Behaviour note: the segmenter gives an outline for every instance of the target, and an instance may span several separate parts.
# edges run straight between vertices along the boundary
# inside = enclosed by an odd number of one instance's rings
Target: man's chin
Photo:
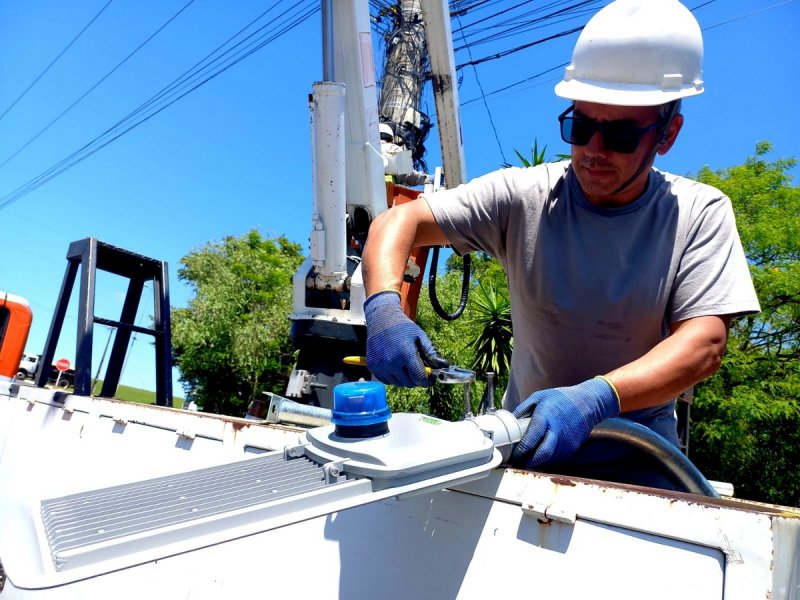
[[[600,203],[614,192],[618,186],[615,172],[603,171],[595,171],[586,170],[577,177],[585,197],[593,203]]]

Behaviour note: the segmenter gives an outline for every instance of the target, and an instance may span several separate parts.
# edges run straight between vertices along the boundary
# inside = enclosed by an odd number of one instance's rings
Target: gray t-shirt
[[[627,206],[612,208],[595,207],[585,199],[568,161],[529,168],[506,168],[426,198],[436,220],[455,248],[462,252],[482,250],[499,259],[508,276],[514,332],[514,344],[510,380],[503,404],[511,410],[536,390],[575,384],[638,359],[669,335],[670,323],[704,315],[740,315],[760,311],[728,197],[714,187],[652,169],[645,194]],[[673,402],[625,414],[676,442]]]

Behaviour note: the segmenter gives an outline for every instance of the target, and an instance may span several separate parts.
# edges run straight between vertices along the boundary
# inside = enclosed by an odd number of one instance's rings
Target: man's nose
[[[608,152],[604,144],[601,132],[596,130],[588,142],[584,147],[584,153],[592,155],[593,154],[604,154]]]

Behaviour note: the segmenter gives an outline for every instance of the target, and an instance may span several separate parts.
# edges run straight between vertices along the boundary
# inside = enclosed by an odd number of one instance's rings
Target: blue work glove
[[[513,415],[517,418],[532,416],[524,436],[515,446],[511,459],[512,464],[527,468],[568,458],[587,440],[593,427],[606,419],[617,416],[620,411],[619,399],[613,386],[604,377],[597,377],[574,386],[548,389],[535,392],[514,410]]]
[[[366,356],[368,369],[382,382],[404,387],[431,386],[434,381],[425,370],[425,365],[435,368],[446,368],[450,363],[440,356],[427,336],[418,325],[409,319],[402,310],[399,293],[392,291],[383,291],[371,295],[364,304],[367,333]]]

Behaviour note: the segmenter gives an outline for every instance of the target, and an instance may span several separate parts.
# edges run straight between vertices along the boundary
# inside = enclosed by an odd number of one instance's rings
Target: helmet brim
[[[658,89],[650,85],[636,84],[622,84],[618,83],[610,84],[594,81],[583,81],[576,79],[559,82],[554,89],[557,96],[574,101],[584,101],[600,104],[620,106],[655,106],[665,104],[681,98],[698,95],[704,92],[702,81],[690,86],[684,86],[679,89],[671,90]]]

